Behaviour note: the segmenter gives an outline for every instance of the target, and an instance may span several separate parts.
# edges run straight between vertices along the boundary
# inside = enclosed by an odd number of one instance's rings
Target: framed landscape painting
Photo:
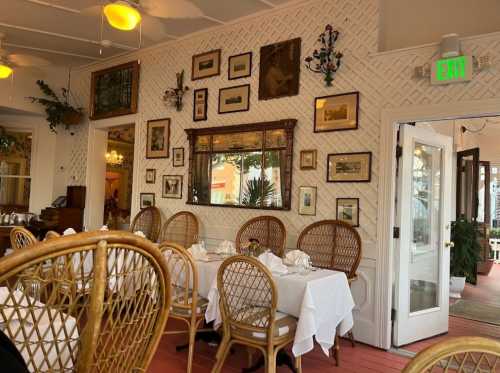
[[[371,182],[371,170],[372,152],[359,152],[357,153],[346,153],[328,154],[327,163],[327,182]]]
[[[359,198],[337,198],[336,203],[336,216],[337,220],[340,220],[350,224],[354,227],[359,227]]]
[[[146,158],[168,158],[169,156],[170,123],[169,117],[164,119],[150,120],[147,123],[147,137],[146,154]]]
[[[191,78],[193,81],[196,80],[210,77],[220,75],[221,50],[219,49],[192,56],[192,71]]]
[[[300,153],[300,169],[303,170],[312,170],[316,169],[317,159],[317,150],[302,150]]]
[[[229,57],[228,64],[228,79],[231,80],[247,77],[251,76],[252,64],[252,52],[245,53]]]
[[[329,96],[319,97],[315,99],[314,126],[314,132],[323,132],[334,131],[353,130],[358,128],[358,114],[359,92],[349,93]]]
[[[155,194],[153,193],[140,193],[140,208],[142,209],[155,206]]]
[[[220,114],[238,112],[247,111],[249,110],[250,84],[220,89],[219,92],[219,104],[218,113]]]

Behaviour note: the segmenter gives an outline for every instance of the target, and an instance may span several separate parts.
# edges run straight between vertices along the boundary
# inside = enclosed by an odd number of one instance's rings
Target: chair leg
[[[276,355],[277,353],[271,345],[267,350],[266,369],[266,373],[276,373]]]
[[[351,342],[352,347],[355,347],[355,342],[353,333],[352,329],[348,332],[348,336]]]
[[[221,343],[217,352],[216,358],[216,362],[212,369],[211,373],[218,373],[222,371],[222,368],[225,360],[230,349],[231,344],[229,338],[224,338]]]
[[[248,366],[249,367],[251,367],[253,364],[253,352],[254,352],[252,348],[251,347],[247,347]]]
[[[295,357],[295,367],[297,371],[297,373],[302,373],[301,358],[300,354],[299,356]]]
[[[197,325],[196,322],[190,324],[189,337],[189,345],[188,360],[187,373],[191,373],[194,355],[194,350],[196,338]]]

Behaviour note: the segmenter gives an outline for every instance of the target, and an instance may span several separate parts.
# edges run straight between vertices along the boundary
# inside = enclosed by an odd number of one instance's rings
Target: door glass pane
[[[442,151],[440,148],[417,143],[414,146],[412,177],[412,242],[410,246],[409,267],[410,291],[410,312],[415,312],[439,306],[439,268],[441,240],[440,233]]]

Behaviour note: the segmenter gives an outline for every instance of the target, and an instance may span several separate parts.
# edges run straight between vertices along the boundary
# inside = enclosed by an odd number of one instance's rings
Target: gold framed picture
[[[223,88],[219,90],[219,102],[218,113],[221,114],[237,112],[248,111],[250,103],[249,101],[250,97],[250,84],[245,84],[247,85],[242,85],[233,87]]]
[[[350,224],[354,227],[359,227],[359,198],[336,198],[336,219]]]
[[[194,94],[193,115],[193,121],[203,121],[207,120],[207,111],[208,93],[208,89],[206,88],[194,90]]]
[[[237,55],[230,56],[228,60],[228,80],[232,80],[251,76],[252,68],[252,52],[249,52]]]
[[[146,183],[149,184],[154,184],[156,180],[156,169],[146,169]]]
[[[314,122],[314,132],[324,132],[335,131],[354,130],[358,128],[359,92],[348,93],[328,96],[318,97],[315,99]]]
[[[142,209],[155,206],[155,194],[153,193],[140,193],[140,208]]]
[[[314,170],[316,169],[317,161],[317,150],[302,150],[300,153],[300,169],[303,170]]]
[[[310,186],[300,186],[299,189],[299,211],[298,211],[300,215],[316,215],[317,188]]]
[[[356,153],[344,153],[328,154],[327,163],[327,182],[371,182],[371,172],[372,152],[358,152]]]
[[[166,119],[149,120],[147,123],[147,135],[146,158],[150,159],[155,158],[168,158],[169,156],[170,125],[170,118],[164,118]]]
[[[173,167],[180,167],[184,166],[184,148],[182,147],[180,148],[173,148],[172,150],[173,158],[172,156]]]
[[[192,56],[192,70],[191,79],[192,81],[196,80],[210,77],[220,75],[221,50],[219,49]]]
[[[183,175],[163,175],[162,196],[164,198],[169,198],[180,199],[182,198],[183,180]]]

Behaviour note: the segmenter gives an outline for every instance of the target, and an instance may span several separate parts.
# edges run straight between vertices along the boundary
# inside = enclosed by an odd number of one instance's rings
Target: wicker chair
[[[130,227],[130,231],[133,232],[139,231],[143,232],[148,239],[153,242],[157,242],[161,227],[161,214],[159,209],[155,207],[148,207],[141,210],[135,217]]]
[[[237,234],[235,243],[237,252],[241,252],[242,246],[249,242],[250,239],[257,239],[261,245],[272,250],[274,254],[280,257],[284,255],[286,240],[286,230],[284,224],[278,218],[271,216],[259,216],[248,221],[241,227]]]
[[[445,340],[428,347],[417,354],[406,366],[403,370],[403,373],[444,372],[467,373],[478,372],[498,372],[500,368],[500,342],[496,340],[480,337],[458,337]]]
[[[193,360],[196,334],[200,325],[203,321],[208,304],[208,300],[203,298],[198,295],[198,273],[194,262],[190,254],[182,247],[175,243],[163,242],[160,246],[160,251],[164,254],[171,277],[171,310],[169,316],[171,318],[180,320],[187,324],[189,337],[189,348],[187,372],[191,373]],[[163,334],[176,334],[187,333],[183,330],[181,331],[167,331]]]
[[[221,372],[225,360],[230,349],[233,344],[240,344],[260,350],[264,355],[266,363],[266,372],[271,373],[276,372],[276,358],[278,351],[293,342],[297,323],[295,318],[277,312],[277,291],[271,274],[265,266],[254,258],[243,256],[236,256],[225,260],[218,271],[217,284],[220,295],[221,314],[223,321],[223,338],[216,356],[217,360],[211,372]],[[295,359],[296,369],[301,373],[301,360],[300,356]]]
[[[17,250],[22,249],[35,244],[39,242],[34,235],[28,230],[23,227],[13,227],[10,232],[10,236],[11,246],[13,250]]]
[[[185,248],[190,248],[193,244],[198,242],[199,224],[197,217],[193,213],[186,211],[182,211],[175,214],[168,219],[163,226],[160,235],[159,242],[167,241],[171,243],[175,243],[184,247]]]
[[[61,236],[58,232],[50,230],[50,231],[47,232],[45,236],[45,240],[48,240],[61,237]]]
[[[170,307],[168,270],[160,252],[152,243],[133,234],[124,232],[91,232],[62,237],[37,244],[34,250],[18,251],[0,260],[0,323],[4,323],[4,333],[13,341],[27,363],[30,371],[43,372],[124,372],[146,371],[163,332]],[[60,298],[58,288],[67,286],[66,278],[57,276],[56,270],[50,277],[42,274],[61,263],[68,265],[67,271],[87,271],[88,275],[83,286],[90,288],[90,295],[69,299]],[[19,284],[26,273],[30,276],[37,275],[46,301],[42,303],[35,300],[19,289]],[[91,268],[83,268],[89,261]]]
[[[357,271],[362,255],[362,242],[357,230],[347,223],[337,220],[322,220],[314,223],[306,227],[300,234],[297,244],[297,249],[303,251],[309,255],[313,266],[323,268],[344,272],[346,275],[350,286],[357,278]],[[339,363],[339,350],[340,346],[337,335],[334,354],[338,366]],[[353,347],[355,346],[353,333],[351,329],[348,334]]]

